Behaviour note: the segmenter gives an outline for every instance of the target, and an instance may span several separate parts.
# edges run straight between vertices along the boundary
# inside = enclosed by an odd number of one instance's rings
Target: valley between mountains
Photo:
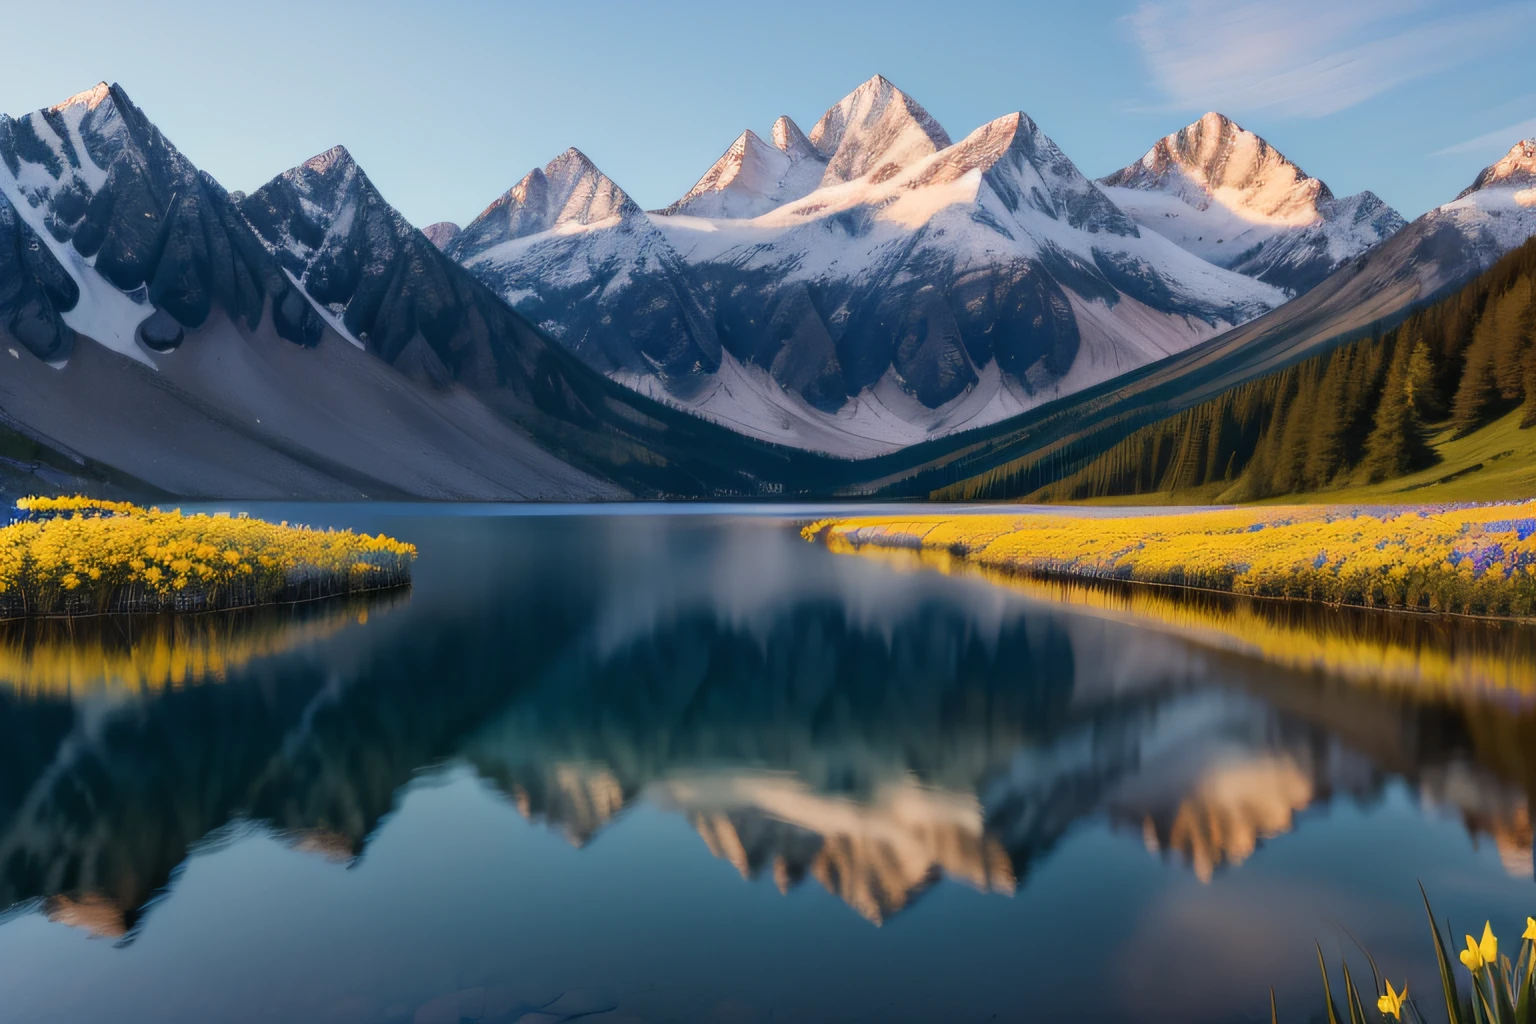
[[[1133,433],[1266,375],[1388,329],[1468,284],[1536,233],[1536,142],[1521,142],[1453,199],[1410,223],[1371,192],[1341,197],[1256,135],[1214,112],[1154,143],[1139,160],[1094,181],[1025,112],[1009,112],[957,138],[893,83],[877,75],[834,104],[808,130],[782,116],[762,136],[748,129],[670,206],[649,212],[575,148],[524,174],[469,225],[413,226],[393,208],[343,146],[317,155],[248,194],[230,192],[191,163],[118,86],[101,85],[51,108],[0,121],[0,490],[68,489],[145,498],[583,500],[630,498],[1024,496],[1081,471]]]

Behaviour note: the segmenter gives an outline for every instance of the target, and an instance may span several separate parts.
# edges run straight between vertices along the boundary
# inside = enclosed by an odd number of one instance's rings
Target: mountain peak
[[[922,186],[952,182],[972,171],[978,171],[1010,212],[1028,207],[1087,231],[1132,236],[1138,232],[1130,220],[1093,185],[1026,113],[1012,112],[983,125],[927,163],[911,185]]]
[[[586,154],[576,147],[572,146],[557,156],[545,166],[544,171],[545,175],[552,175],[564,173],[583,173],[597,171],[597,167]]]
[[[76,94],[48,109],[53,112],[61,112],[72,107],[83,107],[88,110],[94,110],[111,95],[111,87],[105,82],[101,82],[90,89]]]
[[[949,135],[923,107],[881,75],[875,75],[826,111],[810,133],[809,140],[829,160],[822,184],[852,181],[873,173],[884,179],[902,168],[952,145]]]
[[[579,149],[571,147],[540,168],[532,170],[477,217],[453,242],[455,252],[465,248],[479,251],[501,242],[533,235],[564,226],[584,226],[641,213],[639,206]]]
[[[444,250],[461,232],[460,227],[455,223],[447,221],[433,223],[422,229],[422,233],[438,250]]]
[[[337,145],[301,163],[300,168],[324,175],[331,173],[333,169],[340,167],[344,170],[357,165],[344,145]]]
[[[1337,198],[1323,181],[1310,176],[1261,137],[1214,110],[1157,142],[1140,160],[1100,180],[1111,200],[1141,226],[1165,237],[1203,259],[1299,295],[1344,263],[1394,234],[1404,226],[1402,216],[1371,193]]]
[[[1515,186],[1527,186],[1536,185],[1536,138],[1518,141],[1506,155],[1479,173],[1473,184],[1459,194],[1456,199],[1462,199],[1482,189],[1504,185]]]
[[[1319,220],[1318,205],[1334,197],[1323,181],[1310,176],[1261,137],[1214,110],[1157,142],[1140,160],[1100,180],[1102,185],[1171,192],[1196,209],[1208,209],[1221,195],[1220,205],[1260,221],[1276,224],[1301,225]]]
[[[801,129],[788,115],[781,115],[774,123],[772,129],[772,137],[775,147],[793,157],[815,152],[815,148]]]
[[[773,127],[774,145],[770,146],[749,129],[742,133],[687,194],[661,212],[668,215],[682,214],[718,218],[752,218],[808,194],[820,184],[825,162],[820,153],[787,117],[780,117]]]

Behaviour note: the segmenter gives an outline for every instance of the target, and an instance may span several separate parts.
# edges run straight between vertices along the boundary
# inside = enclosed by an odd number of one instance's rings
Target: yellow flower
[[[1527,917],[1527,923],[1526,928],[1521,939],[1536,940],[1536,918]]]
[[[1386,993],[1379,998],[1378,1005],[1379,1011],[1385,1015],[1390,1015],[1395,1019],[1401,1019],[1401,1010],[1408,995],[1408,987],[1406,981],[1403,989],[1400,993],[1396,992],[1388,979],[1386,983]]]
[[[1485,927],[1480,943],[1470,935],[1466,935],[1467,949],[1460,953],[1461,962],[1471,971],[1475,971],[1483,967],[1497,962],[1497,940],[1491,930],[1491,922],[1485,922]]]

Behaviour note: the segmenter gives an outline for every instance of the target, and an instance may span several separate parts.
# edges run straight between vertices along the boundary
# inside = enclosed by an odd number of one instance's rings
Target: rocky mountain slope
[[[838,454],[867,455],[1001,419],[1177,351],[1283,303],[1282,290],[1215,266],[1134,223],[1021,112],[992,121],[958,143],[912,98],[877,76],[831,107],[806,136],[786,117],[775,123],[772,146],[745,132],[685,196],[662,212],[647,214],[574,150],[520,182],[450,245],[447,252],[595,367],[635,388],[758,437]]]

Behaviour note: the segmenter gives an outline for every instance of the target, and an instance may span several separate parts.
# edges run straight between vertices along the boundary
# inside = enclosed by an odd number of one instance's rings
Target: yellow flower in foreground
[[[1485,927],[1480,943],[1470,935],[1466,935],[1467,949],[1461,952],[1460,959],[1469,970],[1475,971],[1485,966],[1497,963],[1497,940],[1491,930],[1491,922],[1485,922]]]
[[[1408,995],[1408,987],[1406,981],[1403,989],[1400,993],[1396,992],[1388,979],[1386,983],[1386,993],[1379,998],[1378,1005],[1379,1011],[1385,1015],[1389,1014],[1395,1019],[1401,1019],[1401,1010]]]
[[[1525,931],[1522,935],[1522,939],[1532,940],[1536,940],[1536,918],[1531,917],[1527,917],[1527,923]]]

